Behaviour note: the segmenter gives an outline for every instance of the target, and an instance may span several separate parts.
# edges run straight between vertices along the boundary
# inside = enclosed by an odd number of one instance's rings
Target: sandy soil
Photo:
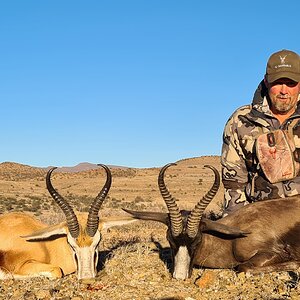
[[[242,273],[238,274],[231,270],[214,270],[194,268],[191,279],[183,281],[173,279],[170,272],[172,265],[169,245],[165,237],[166,226],[150,221],[138,221],[138,222],[104,232],[99,248],[100,253],[99,272],[96,278],[91,280],[78,281],[75,274],[59,279],[51,280],[44,278],[36,278],[24,280],[11,279],[0,282],[0,299],[132,299],[188,300],[199,299],[300,299],[299,276],[298,272],[285,272],[255,275]],[[51,225],[64,218],[46,191],[44,180],[45,171],[27,166],[6,163],[0,165],[0,213],[14,210],[25,211]],[[157,187],[158,168],[142,169],[117,169],[112,169],[113,183],[109,196],[100,212],[100,216],[123,215],[121,208],[148,209],[159,211],[166,211]],[[167,171],[166,182],[173,195],[177,200],[180,208],[192,208],[209,188],[213,181],[213,173],[208,169],[202,167],[206,164],[211,164],[220,169],[219,158],[211,156],[183,160]],[[104,173],[101,169],[71,174],[58,173],[53,175],[53,182],[60,192],[78,211],[86,211],[91,200],[99,191],[104,181]],[[222,188],[209,209],[217,213],[222,209]]]

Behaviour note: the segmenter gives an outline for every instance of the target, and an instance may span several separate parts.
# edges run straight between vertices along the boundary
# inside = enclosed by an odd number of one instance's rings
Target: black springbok
[[[168,164],[161,169],[158,179],[159,189],[168,209],[168,213],[134,211],[123,209],[138,219],[157,221],[168,226],[167,236],[173,255],[173,277],[179,279],[185,279],[191,276],[193,266],[212,268],[233,268],[241,272],[251,271],[252,273],[295,270],[300,267],[300,196],[289,197],[256,202],[246,206],[225,217],[215,221],[203,217],[204,210],[214,197],[220,185],[220,177],[218,172],[213,166],[208,166],[215,174],[214,184],[206,195],[200,200],[192,211],[180,211],[174,199],[168,190],[164,182],[164,175],[167,168],[173,164]]]

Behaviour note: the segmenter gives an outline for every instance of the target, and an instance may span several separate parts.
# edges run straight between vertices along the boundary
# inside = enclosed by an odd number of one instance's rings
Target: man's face
[[[286,78],[281,78],[271,83],[267,83],[267,85],[271,102],[271,109],[274,113],[281,114],[293,113],[296,109],[298,98],[300,91],[300,82],[296,82],[290,79]]]

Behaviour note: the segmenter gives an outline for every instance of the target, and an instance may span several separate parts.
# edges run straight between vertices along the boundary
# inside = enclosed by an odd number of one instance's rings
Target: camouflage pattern
[[[267,180],[259,166],[257,158],[255,154],[255,142],[258,135],[262,133],[269,132],[276,129],[287,129],[289,125],[295,118],[299,119],[292,131],[296,148],[300,148],[300,104],[292,116],[281,125],[277,119],[271,113],[266,95],[267,91],[262,81],[255,93],[252,104],[238,108],[231,116],[226,124],[223,135],[223,143],[221,160],[222,168],[222,179],[225,193],[224,198],[224,213],[226,214],[252,202],[267,199],[271,199],[296,195],[300,193],[300,176],[295,177],[294,179],[272,184]]]

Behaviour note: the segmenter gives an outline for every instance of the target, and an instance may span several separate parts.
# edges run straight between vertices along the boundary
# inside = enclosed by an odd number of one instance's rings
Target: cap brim
[[[267,73],[266,78],[269,83],[271,83],[281,78],[287,78],[292,80],[296,82],[299,82],[300,80],[300,74],[297,74],[289,72],[282,72],[273,74],[268,74]]]

